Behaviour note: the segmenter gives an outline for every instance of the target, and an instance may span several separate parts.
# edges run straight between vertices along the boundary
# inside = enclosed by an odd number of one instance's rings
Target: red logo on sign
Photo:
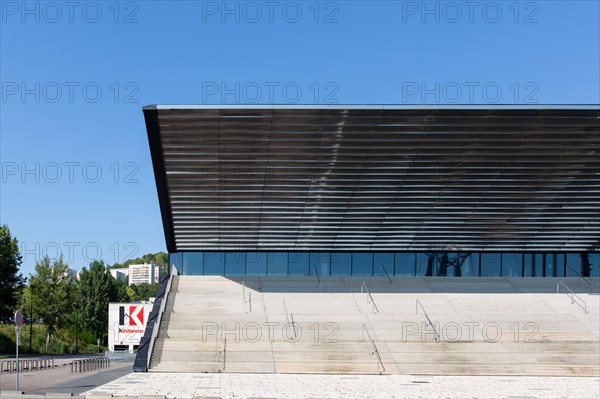
[[[129,325],[134,326],[143,326],[144,324],[144,307],[142,306],[130,306],[129,317]]]

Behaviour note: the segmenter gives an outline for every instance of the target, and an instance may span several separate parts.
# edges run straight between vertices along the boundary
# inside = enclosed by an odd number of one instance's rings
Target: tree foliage
[[[166,273],[168,266],[168,255],[163,252],[159,252],[154,254],[146,254],[141,257],[134,259],[127,260],[122,263],[116,263],[108,268],[118,268],[127,267],[131,264],[136,264],[147,263],[145,264],[153,263],[156,265],[162,266],[163,269]]]
[[[89,265],[89,270],[85,267],[81,270],[79,280],[79,308],[81,311],[81,321],[84,328],[103,341],[107,337],[108,321],[108,306],[110,302],[123,302],[128,300],[125,283],[113,278],[111,274],[107,272],[107,269],[103,261],[94,261]]]
[[[72,278],[68,271],[68,265],[63,262],[62,256],[52,262],[47,256],[35,264],[35,275],[30,276],[30,287],[33,287],[33,301],[36,313],[43,321],[47,328],[46,351],[50,340],[50,337],[60,328],[65,326],[69,320],[69,313],[72,309],[72,298],[74,283]]]
[[[5,224],[0,227],[0,318],[12,315],[15,311],[17,300],[17,293],[25,281],[19,271],[19,267],[22,263],[22,259],[18,247],[18,240],[12,237],[10,231]]]

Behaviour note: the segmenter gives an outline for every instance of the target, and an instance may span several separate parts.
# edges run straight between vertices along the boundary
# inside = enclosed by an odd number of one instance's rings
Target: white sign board
[[[147,320],[154,304],[150,303],[110,303],[109,308],[108,343],[109,351],[122,350],[128,350],[131,352],[135,350],[144,334]]]

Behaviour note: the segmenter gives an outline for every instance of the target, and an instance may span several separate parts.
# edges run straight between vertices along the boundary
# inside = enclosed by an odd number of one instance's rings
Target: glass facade
[[[180,252],[170,253],[170,264],[175,265],[180,273],[185,275],[266,276],[308,276],[317,274],[321,276],[382,276],[387,272],[390,276],[489,277],[576,277],[580,274],[593,277],[600,277],[600,253],[462,253],[358,252],[248,252],[230,251],[228,252]]]

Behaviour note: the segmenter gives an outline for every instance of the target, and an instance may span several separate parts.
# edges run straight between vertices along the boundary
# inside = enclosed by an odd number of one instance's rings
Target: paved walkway
[[[132,362],[111,362],[111,366],[108,368],[90,372],[80,373],[71,373],[69,365],[60,359],[54,363],[58,366],[53,369],[34,371],[27,371],[19,373],[20,385],[20,390],[28,394],[43,394],[47,392],[68,393],[72,393],[76,395],[94,388],[130,373],[132,369]],[[15,373],[2,373],[0,376],[0,390],[15,390]]]
[[[214,397],[219,398],[292,398],[296,399],[311,398],[375,398],[379,399],[398,398],[477,398],[481,399],[498,398],[524,398],[533,399],[560,398],[577,399],[600,398],[600,377],[505,377],[423,376],[391,375],[377,376],[273,374],[144,373],[132,373],[121,378],[90,391],[84,394],[111,394],[116,396],[164,395],[170,398]]]

